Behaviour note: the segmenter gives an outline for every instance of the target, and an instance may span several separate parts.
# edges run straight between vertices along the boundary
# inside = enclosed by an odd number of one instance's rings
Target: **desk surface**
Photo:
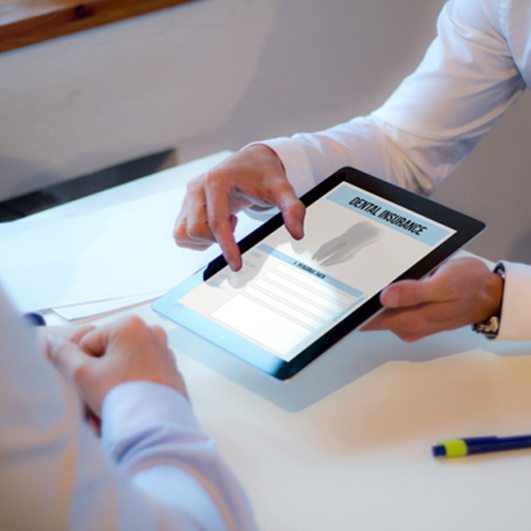
[[[193,404],[204,429],[218,439],[221,452],[249,492],[261,529],[266,531],[291,530],[449,530],[527,530],[531,528],[531,510],[527,488],[531,479],[531,450],[481,456],[441,462],[431,457],[431,445],[441,438],[496,434],[531,433],[531,344],[490,342],[466,329],[440,334],[412,344],[403,343],[387,332],[352,333],[288,383],[277,382],[185,330],[159,318],[144,303],[133,310],[142,317],[165,327],[187,382]],[[99,323],[110,320],[109,316],[93,321]]]
[[[140,306],[134,312],[165,327],[190,391],[191,398],[203,428],[218,439],[222,453],[242,482],[251,498],[262,530],[419,530],[528,530],[531,525],[528,486],[531,475],[531,450],[443,461],[431,458],[431,445],[441,438],[493,434],[531,433],[531,344],[490,343],[465,329],[437,335],[409,345],[386,333],[352,333],[289,383],[276,382],[192,334],[156,317],[148,306]]]

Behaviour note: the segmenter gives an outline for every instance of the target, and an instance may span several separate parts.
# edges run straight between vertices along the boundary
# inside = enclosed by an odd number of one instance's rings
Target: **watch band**
[[[472,327],[474,331],[485,336],[486,338],[491,339],[495,339],[499,332],[500,327],[501,309],[500,310],[500,314],[491,316],[486,320],[480,323],[474,324]],[[502,262],[496,264],[493,272],[497,274],[501,277],[503,282],[505,282],[505,268]]]

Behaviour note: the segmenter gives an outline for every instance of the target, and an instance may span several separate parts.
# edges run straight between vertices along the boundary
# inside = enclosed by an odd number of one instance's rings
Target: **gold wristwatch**
[[[489,339],[495,339],[499,333],[501,313],[501,304],[499,313],[490,317],[486,320],[480,323],[474,324],[472,328],[474,331],[483,335]],[[505,282],[505,269],[503,263],[499,262],[494,268],[493,272],[497,274],[501,277],[503,282]]]

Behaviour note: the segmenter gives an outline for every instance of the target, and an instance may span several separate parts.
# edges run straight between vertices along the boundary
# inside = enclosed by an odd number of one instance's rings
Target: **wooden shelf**
[[[193,0],[88,0],[84,2],[67,0],[3,0],[0,5],[0,52],[14,49],[90,28],[184,3]]]

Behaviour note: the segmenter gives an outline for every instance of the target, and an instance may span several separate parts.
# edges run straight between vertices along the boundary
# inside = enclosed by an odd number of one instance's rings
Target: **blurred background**
[[[67,199],[225,149],[235,150],[250,141],[324,127],[370,111],[383,102],[400,80],[414,69],[434,35],[436,18],[443,0],[253,0],[198,0],[0,54],[0,212],[6,220],[31,211],[36,205]],[[526,93],[466,161],[434,194],[435,199],[486,221],[488,229],[467,248],[495,261],[501,257],[531,262],[531,219],[528,202],[531,195],[530,98]],[[39,190],[22,203],[11,199]]]

